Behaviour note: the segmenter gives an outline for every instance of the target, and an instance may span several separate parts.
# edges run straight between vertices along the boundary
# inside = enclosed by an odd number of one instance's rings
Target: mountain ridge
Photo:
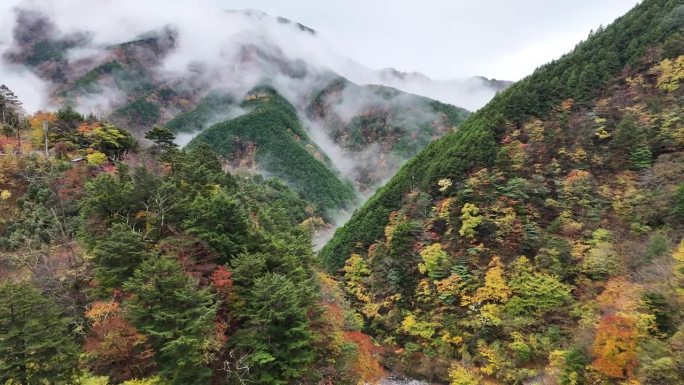
[[[619,384],[631,381],[646,384],[682,383],[682,268],[684,205],[682,99],[684,64],[684,2],[656,0],[642,2],[608,27],[599,29],[567,55],[542,67],[498,95],[486,106],[472,114],[457,130],[428,145],[362,206],[318,253],[329,272],[342,280],[347,298],[364,321],[364,331],[389,346],[384,363],[415,378],[459,384],[575,383]],[[645,329],[638,323],[649,318],[653,322]]]

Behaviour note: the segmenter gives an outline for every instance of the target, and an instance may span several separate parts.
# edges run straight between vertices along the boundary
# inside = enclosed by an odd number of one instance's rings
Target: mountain
[[[439,84],[422,74],[367,70],[322,50],[315,30],[256,11],[222,12],[177,2],[101,2],[83,2],[77,11],[64,2],[16,1],[14,35],[9,43],[0,25],[2,134],[0,138],[0,356],[0,384],[195,385],[252,384],[279,385],[378,384],[389,375],[454,385],[493,384],[658,385],[684,382],[684,0],[646,0],[608,27],[600,28],[569,53],[514,84],[475,78],[494,99],[473,113],[438,100],[400,90],[408,84]],[[28,73],[38,90],[48,89],[54,106],[28,114],[3,79]],[[371,197],[317,254],[312,250],[335,220],[342,220],[365,195]]]
[[[410,158],[431,141],[455,129],[469,114],[466,110],[416,95],[404,93],[392,88],[381,86],[359,86],[343,78],[338,78],[328,84],[315,95],[306,109],[307,118],[311,125],[321,128],[312,131],[326,152],[335,154],[339,151],[334,145],[344,150],[343,157],[337,157],[335,164],[354,182],[362,193],[372,192],[401,166],[405,160]]]
[[[315,52],[319,38],[313,29],[257,11],[232,11],[216,16],[218,22],[244,25],[240,30],[226,33],[226,41],[220,40],[210,47],[218,57],[199,58],[184,45],[185,37],[197,31],[171,24],[140,34],[129,40],[104,44],[96,42],[96,33],[87,29],[63,33],[58,26],[59,21],[37,11],[18,8],[13,43],[3,58],[28,68],[49,83],[55,103],[74,105],[80,111],[93,112],[140,134],[157,125],[165,125],[178,135],[180,144],[207,143],[218,153],[227,158],[227,165],[248,172],[260,172],[281,178],[318,208],[333,216],[341,210],[351,210],[361,200],[356,195],[369,196],[406,161],[431,141],[455,128],[468,114],[466,110],[420,96],[377,85],[358,85],[335,73],[327,61],[301,58],[292,43],[282,37],[290,37]],[[250,99],[267,88],[277,103],[259,103]],[[468,90],[474,92],[485,86],[480,85]]]
[[[329,208],[345,208],[353,202],[355,195],[353,187],[350,183],[346,183],[333,172],[335,166],[311,140],[299,122],[295,108],[272,89],[265,88],[255,90],[247,95],[240,107],[251,110],[235,119],[225,121],[212,126],[203,131],[189,143],[189,149],[205,143],[219,154],[227,157],[234,169],[256,167],[283,180],[301,193],[304,198],[318,207]]]
[[[481,76],[475,76],[470,78],[457,80],[434,80],[419,72],[402,72],[392,68],[387,68],[374,73],[370,73],[356,80],[364,83],[379,84],[399,89],[406,92],[418,94],[448,103],[464,107],[470,110],[476,110],[492,99],[494,95],[510,86],[514,82],[503,80],[491,79]]]
[[[417,377],[460,384],[491,383],[626,383],[658,384],[682,382],[682,261],[684,225],[684,148],[682,119],[684,82],[684,3],[680,0],[646,0],[609,26],[598,30],[568,54],[548,64],[498,94],[491,102],[473,114],[455,131],[428,145],[360,208],[319,253],[327,269],[342,279],[348,298],[364,321],[364,330],[390,347],[386,363]]]

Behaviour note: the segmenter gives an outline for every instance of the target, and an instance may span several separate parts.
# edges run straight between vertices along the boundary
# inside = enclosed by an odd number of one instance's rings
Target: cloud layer
[[[178,32],[175,50],[164,59],[160,73],[170,79],[184,77],[187,83],[189,69],[200,69],[203,77],[192,79],[195,84],[200,82],[244,92],[267,77],[280,86],[279,90],[293,101],[301,96],[299,90],[313,87],[311,76],[297,76],[296,71],[324,73],[333,71],[359,84],[383,84],[471,109],[477,109],[494,95],[494,91],[478,79],[446,82],[437,82],[420,76],[402,77],[390,76],[385,72],[371,70],[343,55],[318,34],[313,34],[303,30],[293,23],[276,22],[275,18],[257,11],[245,13],[223,11],[214,1],[206,0],[191,2],[176,0],[103,0],[99,1],[77,0],[5,0],[0,7],[0,52],[4,52],[12,45],[14,22],[17,8],[33,10],[48,16],[55,26],[54,39],[85,32],[89,44],[70,49],[64,56],[73,63],[106,55],[107,47],[135,39],[148,32],[170,28]],[[28,71],[22,68],[9,66],[4,60],[1,67],[4,81],[26,101],[27,109],[33,110],[46,105],[45,91],[47,87]],[[273,57],[255,61],[245,61],[245,46],[255,46],[291,65],[296,64],[302,68],[289,68],[289,73],[273,66]],[[104,95],[88,102],[94,108],[106,109],[115,95]]]

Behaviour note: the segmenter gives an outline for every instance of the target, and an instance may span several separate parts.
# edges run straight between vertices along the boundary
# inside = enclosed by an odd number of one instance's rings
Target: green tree
[[[96,219],[102,221],[110,221],[115,217],[136,211],[135,205],[140,203],[133,200],[134,185],[133,184],[123,167],[119,167],[118,175],[107,173],[102,173],[90,181],[86,183],[84,196],[81,202],[81,214],[88,219]],[[85,229],[88,234],[95,230],[91,225]]]
[[[630,168],[637,170],[648,168],[651,166],[652,158],[652,154],[647,141],[646,134],[643,127],[641,127],[633,116],[625,116],[619,123],[612,142],[613,153],[618,157],[614,160],[619,163],[624,158],[628,159]]]
[[[224,258],[228,259],[240,253],[246,245],[248,238],[248,221],[241,202],[234,196],[224,189],[218,187],[208,196],[198,195],[190,205],[188,218],[183,224],[186,230],[207,242],[217,251],[222,254]]]
[[[164,127],[155,126],[145,134],[145,138],[152,141],[154,145],[153,149],[159,153],[163,154],[178,147],[175,143],[175,135],[171,131]]]
[[[92,147],[100,151],[113,159],[119,158],[127,151],[136,147],[136,142],[133,136],[126,130],[116,127],[109,123],[104,123],[103,125],[95,127],[90,135],[92,142]]]
[[[674,215],[680,219],[684,219],[684,182],[677,187],[675,194],[675,199],[673,211]]]
[[[310,306],[310,295],[307,287],[294,283],[289,277],[276,273],[270,273],[255,279],[253,285],[244,294],[245,306],[238,311],[242,325],[233,338],[233,345],[241,351],[248,353],[251,364],[250,374],[255,383],[279,385],[290,383],[291,380],[300,378],[307,372],[315,357],[312,347],[313,338],[309,328],[307,313]]]
[[[182,151],[174,154],[178,157],[174,162],[173,177],[177,182],[179,190],[186,195],[193,195],[199,192],[205,192],[214,185],[227,186],[231,186],[235,184],[233,178],[222,169],[221,161],[213,150],[207,144],[200,144],[187,151]]]
[[[647,143],[643,142],[638,144],[631,152],[629,158],[633,168],[637,170],[647,169],[651,166],[652,158],[653,158],[652,153]]]
[[[150,256],[146,250],[146,246],[139,234],[131,230],[125,225],[121,223],[115,223],[110,229],[108,233],[97,241],[92,253],[95,266],[95,277],[102,288],[107,290],[119,287],[131,276],[138,265]]]
[[[64,318],[54,302],[28,283],[17,283],[5,282],[0,285],[0,383],[5,384],[35,385],[46,384],[70,384],[76,366],[77,348],[72,336],[69,332],[69,319]]]
[[[6,127],[10,127],[12,131],[20,124],[21,116],[21,102],[14,92],[9,89],[6,85],[2,84],[0,87],[0,112],[4,131]]]
[[[128,316],[133,324],[150,338],[150,342],[156,351],[156,359],[162,375],[173,385],[199,385],[208,383],[212,372],[205,364],[205,347],[213,327],[213,322],[217,309],[214,297],[208,289],[199,289],[196,281],[183,273],[180,263],[175,259],[164,256],[155,256],[143,262],[133,275],[124,285],[124,289],[132,294],[132,298],[127,302]]]
[[[526,257],[520,257],[513,263],[513,275],[509,283],[513,294],[507,306],[507,310],[515,315],[522,316],[538,317],[542,316],[547,312],[551,311],[568,302],[571,297],[571,286],[564,284],[555,276],[534,271]]]
[[[415,288],[420,277],[418,269],[418,265],[421,260],[420,256],[413,250],[413,241],[418,231],[418,227],[416,222],[406,220],[402,220],[395,226],[389,241],[389,248],[387,258],[384,262],[387,266],[387,276],[381,278],[389,282],[390,290],[396,294],[401,294],[403,301],[408,303],[415,293]]]

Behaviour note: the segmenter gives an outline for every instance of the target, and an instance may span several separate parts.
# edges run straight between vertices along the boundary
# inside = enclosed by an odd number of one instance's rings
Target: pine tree
[[[631,163],[633,169],[637,170],[641,170],[646,169],[651,167],[652,159],[652,153],[647,144],[648,143],[639,143],[630,154],[629,159]]]
[[[0,383],[5,384],[35,385],[42,384],[71,384],[72,375],[76,366],[77,348],[73,339],[68,330],[69,320],[63,317],[54,302],[28,283],[16,283],[6,282],[0,285]]]
[[[16,132],[18,147],[19,151],[21,151],[21,131],[25,130],[27,125],[26,121],[23,117],[22,103],[19,99],[5,84],[0,85],[0,112],[2,120],[2,132],[8,137]]]
[[[639,126],[635,118],[631,116],[626,116],[619,124],[612,145],[615,156],[626,158],[631,169],[638,170],[651,167],[652,158],[652,154],[643,128]]]
[[[677,187],[674,198],[674,207],[672,212],[677,218],[684,219],[684,182]]]
[[[170,150],[176,149],[178,146],[174,143],[175,135],[171,131],[164,127],[155,126],[145,134],[145,138],[155,143],[154,149],[160,153],[163,154]]]
[[[133,325],[147,335],[156,352],[156,359],[162,376],[168,380],[170,385],[199,385],[208,383],[212,372],[205,364],[205,347],[210,333],[213,329],[213,322],[217,309],[214,297],[208,289],[199,289],[196,280],[183,274],[181,266],[177,260],[164,256],[155,256],[143,262],[135,272],[132,278],[124,284],[124,289],[133,295],[127,305],[128,315]]]
[[[9,125],[16,128],[20,123],[21,107],[22,104],[14,92],[10,90],[5,84],[0,85],[0,110],[3,125]]]

